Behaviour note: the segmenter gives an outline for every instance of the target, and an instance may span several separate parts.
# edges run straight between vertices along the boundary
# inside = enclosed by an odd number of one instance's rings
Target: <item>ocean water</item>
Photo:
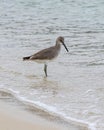
[[[46,1],[42,0],[1,0],[0,3],[0,92],[5,92],[11,94],[20,101],[30,106],[35,107],[48,113],[52,115],[57,116],[68,122],[72,121],[73,122],[86,125],[90,130],[104,130],[104,0],[75,0],[50,0]],[[45,78],[43,70],[43,65],[32,62],[23,62],[22,57],[30,55],[40,50],[55,44],[55,41],[58,36],[65,36],[65,42],[69,50],[69,53],[67,53],[63,46],[59,56],[56,60],[48,64],[48,73],[49,77]]]

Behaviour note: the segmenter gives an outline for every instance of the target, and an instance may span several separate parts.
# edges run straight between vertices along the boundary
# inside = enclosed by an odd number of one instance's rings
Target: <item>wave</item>
[[[81,120],[73,118],[68,116],[63,113],[59,112],[56,107],[50,106],[39,101],[33,101],[29,99],[27,99],[27,98],[20,95],[20,92],[9,88],[10,89],[0,88],[0,94],[1,96],[4,92],[6,94],[3,96],[7,96],[6,95],[11,97],[11,98],[13,97],[17,100],[23,104],[27,107],[31,109],[30,110],[32,109],[32,111],[35,110],[33,111],[37,110],[41,112],[46,113],[49,117],[50,115],[53,119],[57,119],[66,123],[72,123],[72,124],[84,127],[89,130],[96,130],[95,125],[96,124],[91,124],[88,122]]]

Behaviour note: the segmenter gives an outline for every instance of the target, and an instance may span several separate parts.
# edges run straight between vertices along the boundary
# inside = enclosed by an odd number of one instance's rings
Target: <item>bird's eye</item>
[[[59,40],[63,43],[63,39]]]

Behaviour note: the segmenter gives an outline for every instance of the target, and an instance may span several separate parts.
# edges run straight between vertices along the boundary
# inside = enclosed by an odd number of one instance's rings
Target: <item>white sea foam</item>
[[[55,116],[59,117],[65,121],[74,123],[75,124],[87,127],[87,128],[91,128],[91,130],[95,130],[95,128],[94,127],[90,127],[90,126],[94,126],[88,123],[88,122],[77,119],[71,117],[67,117],[64,113],[59,112],[56,107],[50,106],[43,103],[39,101],[33,101],[29,100],[24,97],[19,97],[18,99],[22,101],[23,103],[28,105],[33,106],[42,110],[44,110],[44,111],[49,113],[53,115],[54,116]]]

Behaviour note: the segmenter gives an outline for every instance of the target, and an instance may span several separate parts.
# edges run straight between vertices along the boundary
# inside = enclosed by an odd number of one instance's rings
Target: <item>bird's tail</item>
[[[26,57],[23,57],[23,60],[29,60],[30,58],[30,56]]]

